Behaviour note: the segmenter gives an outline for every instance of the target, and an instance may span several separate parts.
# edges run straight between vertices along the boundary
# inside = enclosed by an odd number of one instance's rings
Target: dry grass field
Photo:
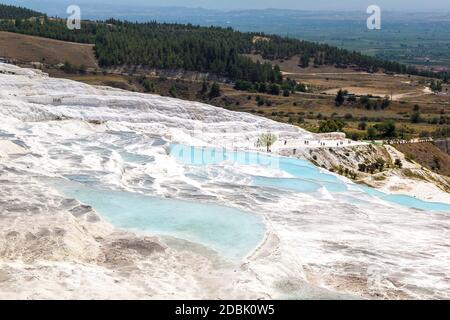
[[[0,57],[11,59],[20,62],[35,62],[44,63],[50,65],[56,65],[68,61],[73,65],[78,67],[83,65],[87,68],[99,68],[94,54],[93,45],[74,43],[38,37],[19,34],[6,32],[0,32]]]
[[[436,172],[443,175],[450,176],[450,156],[443,152],[433,144],[429,142],[422,143],[418,143],[404,144],[394,145],[400,152],[404,153],[407,157]]]
[[[428,79],[422,77],[403,75],[390,75],[382,73],[367,73],[348,68],[343,69],[330,66],[315,66],[311,65],[307,68],[298,67],[299,57],[293,57],[292,59],[274,61],[273,64],[278,64],[285,76],[306,84],[311,93],[297,93],[287,98],[267,98],[275,101],[270,108],[265,106],[256,108],[254,103],[245,103],[238,108],[263,114],[276,120],[285,122],[295,120],[299,116],[305,122],[299,123],[294,123],[311,130],[315,130],[320,119],[334,117],[345,119],[347,123],[346,131],[363,133],[357,129],[359,122],[363,119],[370,125],[389,119],[395,120],[399,127],[417,137],[423,131],[432,132],[438,127],[434,124],[428,124],[427,120],[450,115],[450,104],[449,85],[444,86],[443,95],[433,94],[427,87]],[[369,95],[382,97],[389,96],[392,100],[390,106],[383,110],[368,110],[357,105],[346,104],[337,108],[334,103],[335,94],[341,89],[346,90],[351,94],[360,96]],[[420,109],[421,116],[425,121],[418,123],[410,123],[411,115],[415,112],[416,104]],[[262,62],[269,62],[258,55],[247,55],[253,59]]]
[[[311,131],[317,131],[320,121],[329,118],[336,118],[344,120],[347,124],[345,131],[362,134],[363,130],[358,129],[359,123],[364,120],[368,126],[387,120],[395,120],[398,128],[410,133],[411,137],[416,137],[425,131],[431,133],[438,127],[434,124],[430,124],[425,121],[418,123],[411,123],[410,119],[415,109],[415,104],[419,105],[422,118],[427,120],[450,114],[450,98],[446,98],[432,94],[424,95],[419,102],[415,99],[409,102],[407,98],[396,101],[392,101],[389,107],[383,110],[369,110],[357,104],[335,107],[335,94],[325,94],[321,92],[299,93],[292,94],[288,97],[235,90],[231,85],[221,84],[222,96],[211,100],[201,96],[199,92],[201,88],[201,82],[178,79],[153,77],[147,74],[147,78],[154,84],[154,93],[167,96],[171,95],[170,88],[175,87],[176,97],[183,99],[205,102],[231,110],[247,112],[260,115],[281,122],[289,123],[300,126]],[[106,85],[132,91],[144,92],[144,89],[138,79],[144,75],[113,75],[109,74],[67,75],[60,72],[54,76],[59,76],[94,85]],[[257,98],[265,101],[264,105],[258,105]],[[384,81],[380,81],[380,86],[384,85]]]
[[[313,62],[308,68],[301,68],[298,64],[300,58],[296,56],[288,60],[276,60],[271,62],[272,64],[278,64],[285,76],[310,85],[315,91],[330,94],[335,94],[340,89],[348,90],[351,94],[364,95],[370,94],[374,96],[379,96],[392,95],[394,100],[399,100],[405,96],[409,96],[414,97],[426,95],[425,85],[421,83],[427,79],[419,77],[404,75],[390,75],[382,73],[369,73],[355,70],[351,68],[338,68],[331,66],[313,66]],[[255,61],[266,62],[270,61],[264,59],[259,55],[246,55]]]

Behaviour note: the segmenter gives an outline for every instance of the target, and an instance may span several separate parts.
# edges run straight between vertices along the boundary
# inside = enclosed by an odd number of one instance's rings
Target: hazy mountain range
[[[280,9],[303,10],[324,10],[347,11],[364,11],[370,4],[377,4],[384,10],[395,10],[400,12],[429,11],[443,12],[444,11],[450,12],[450,2],[447,0],[431,0],[426,2],[418,0],[378,0],[375,2],[369,2],[357,0],[343,0],[339,1],[321,0],[312,1],[302,0],[248,0],[244,1],[234,0],[223,1],[205,0],[192,0],[188,1],[182,0],[132,0],[128,1],[118,0],[99,0],[95,3],[104,9],[125,5],[129,10],[133,7],[152,7],[159,6],[174,7],[178,6],[196,8],[200,7],[210,9],[229,10],[258,9],[275,8]],[[4,0],[3,3],[7,3],[39,7],[40,8],[53,9],[57,10],[57,6],[66,6],[72,4],[77,4],[84,7],[92,5],[93,1],[85,0],[79,0],[75,3],[68,0],[43,0],[39,1],[27,0]]]

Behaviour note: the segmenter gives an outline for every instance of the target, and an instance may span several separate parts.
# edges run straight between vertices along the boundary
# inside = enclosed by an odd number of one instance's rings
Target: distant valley
[[[256,32],[262,32],[329,44],[350,50],[354,50],[380,58],[392,60],[428,68],[450,68],[450,13],[446,12],[426,13],[396,12],[382,11],[382,29],[378,31],[369,31],[366,26],[367,15],[365,10],[342,12],[283,10],[278,9],[258,10],[224,11],[196,8],[143,6],[133,5],[102,5],[93,3],[82,5],[83,18],[87,19],[104,20],[111,18],[142,22],[154,20],[159,22],[182,23],[191,23],[195,25],[231,27],[241,31]],[[22,1],[24,6],[47,12],[51,16],[67,17],[66,8],[71,3],[59,0],[56,4],[50,1]]]

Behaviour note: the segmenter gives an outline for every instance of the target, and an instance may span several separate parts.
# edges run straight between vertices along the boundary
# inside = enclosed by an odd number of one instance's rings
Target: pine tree
[[[169,91],[169,95],[174,98],[178,97],[177,96],[177,90],[175,86],[176,85],[172,85],[172,86]]]
[[[199,90],[200,95],[205,96],[209,89],[209,87],[208,83],[205,79],[202,83],[202,87],[200,91]]]
[[[221,96],[220,87],[220,85],[216,82],[214,82],[211,87],[209,94],[209,99],[213,99]]]
[[[341,89],[340,89],[337,94],[335,100],[336,107],[337,106],[342,106],[345,101],[345,92]]]

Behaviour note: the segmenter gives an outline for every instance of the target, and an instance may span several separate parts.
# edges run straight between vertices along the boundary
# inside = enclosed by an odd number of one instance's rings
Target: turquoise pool
[[[261,217],[251,213],[228,207],[217,205],[146,196],[135,193],[97,189],[84,184],[73,183],[60,188],[65,195],[76,199],[85,204],[91,205],[102,217],[117,227],[150,232],[155,234],[172,236],[202,244],[220,253],[226,258],[233,260],[241,259],[255,249],[264,238],[265,232],[265,227]]]
[[[220,149],[202,148],[175,144],[170,147],[170,154],[183,164],[199,166],[202,165],[218,165],[227,162],[233,162],[246,165],[258,165],[272,168],[276,168],[288,173],[293,177],[287,178],[270,178],[258,176],[253,176],[252,179],[253,184],[263,186],[291,190],[299,192],[316,192],[322,187],[332,193],[345,193],[348,189],[349,185],[344,182],[334,175],[318,168],[307,161],[299,159],[273,156],[261,153],[250,152],[230,151]],[[375,189],[366,186],[356,185],[351,189],[356,189],[363,193],[393,203],[406,207],[429,211],[437,211],[450,212],[450,204],[423,201],[416,198],[405,195],[396,195],[386,194]]]
[[[57,188],[67,195],[91,206],[108,221],[118,227],[171,236],[202,244],[220,253],[223,257],[233,260],[240,260],[254,250],[263,239],[266,231],[263,218],[259,215],[229,207],[213,204],[162,198],[147,196],[132,192],[116,191],[102,189],[101,179],[88,174],[66,174],[66,178],[75,182],[58,184]],[[180,145],[171,145],[170,154],[184,165],[195,166],[220,165],[226,162],[267,167],[281,170],[289,173],[291,177],[264,177],[248,172],[251,184],[279,190],[287,190],[315,195],[324,190],[336,195],[336,199],[363,206],[372,204],[370,196],[403,206],[428,211],[437,211],[450,212],[450,205],[423,201],[404,195],[389,195],[369,187],[346,183],[334,175],[318,168],[306,161],[299,159],[273,156],[251,152],[234,152],[204,148],[197,148]],[[142,156],[129,153],[121,155],[126,162],[147,163],[155,160],[151,157]],[[362,197],[357,195],[367,195]]]

